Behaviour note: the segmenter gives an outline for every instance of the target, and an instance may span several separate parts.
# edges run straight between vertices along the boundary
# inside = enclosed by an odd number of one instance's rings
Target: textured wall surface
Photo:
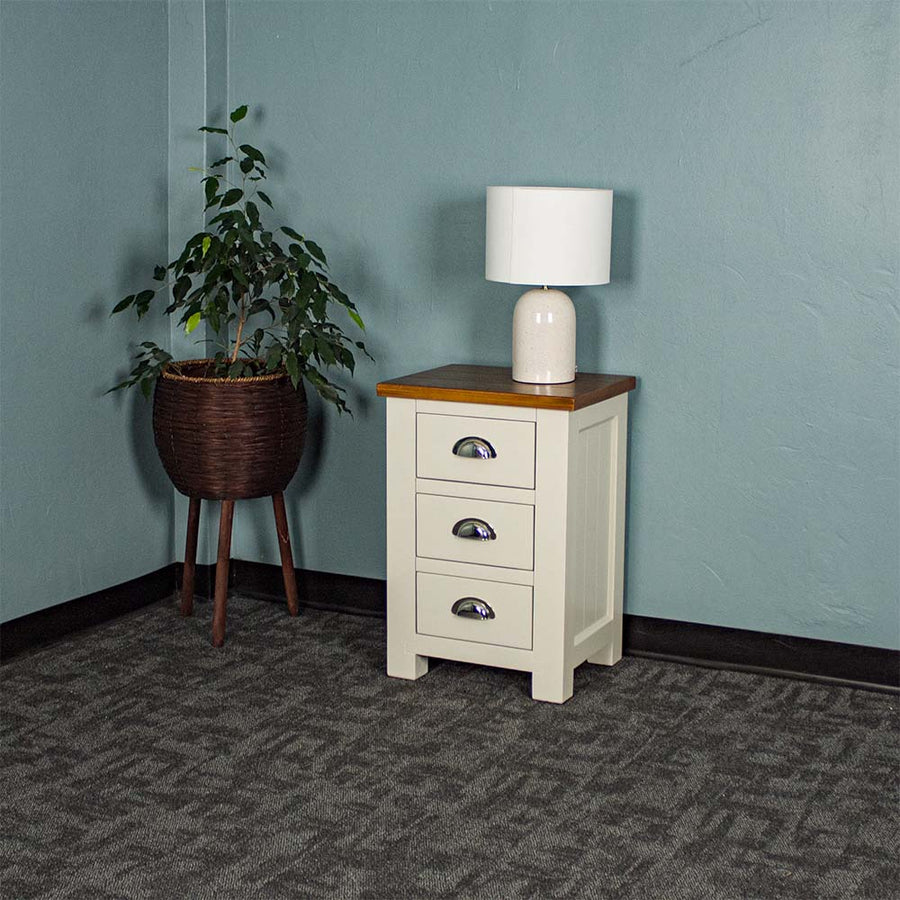
[[[138,396],[102,396],[126,368],[129,341],[146,339],[132,318],[107,318],[113,303],[147,277],[148,267],[165,256],[167,199],[167,11],[165,3],[5,2],[0,7],[0,152],[2,304],[0,315],[0,477],[2,481],[0,601],[3,621],[143,575],[172,561],[172,493],[153,448],[147,404]],[[158,320],[148,335],[163,343],[168,340],[168,325]]]
[[[612,284],[571,291],[578,310],[580,368],[639,375],[632,401],[626,604],[631,613],[883,646],[900,647],[900,313],[898,309],[898,3],[291,3],[207,0],[206,4],[143,0],[132,3],[3,3],[1,8],[2,312],[0,447],[3,620],[102,588],[164,565],[183,540],[183,513],[155,462],[147,407],[136,397],[101,397],[139,333],[132,319],[106,319],[111,301],[141,285],[151,264],[170,251],[196,217],[192,178],[184,170],[209,150],[195,140],[198,121],[245,101],[255,105],[253,140],[270,156],[277,213],[324,244],[336,279],[360,304],[378,364],[363,363],[349,389],[356,419],[339,418],[314,400],[307,454],[288,496],[299,566],[376,577],[384,575],[384,407],[373,395],[376,380],[452,361],[509,365],[511,312],[520,289],[483,280],[484,187],[506,183],[600,186],[616,190]],[[269,505],[260,501],[237,508],[234,556],[278,563]],[[153,338],[189,350],[161,321]]]
[[[336,279],[361,305],[378,365],[362,365],[354,384],[356,421],[314,410],[312,443],[289,497],[301,565],[374,577],[384,575],[384,408],[372,395],[376,380],[452,361],[509,365],[511,313],[519,289],[483,280],[484,187],[496,183],[601,186],[616,190],[612,284],[575,290],[580,368],[637,374],[641,385],[632,399],[626,610],[631,613],[883,646],[899,647],[900,541],[898,342],[898,5],[894,3],[254,3],[229,4],[230,101],[262,105],[256,140],[274,161],[273,191],[279,214],[324,244]],[[278,562],[267,504],[238,509],[235,556]]]

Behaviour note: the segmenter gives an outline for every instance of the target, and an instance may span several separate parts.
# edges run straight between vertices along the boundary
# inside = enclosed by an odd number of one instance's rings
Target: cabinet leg
[[[195,581],[195,572],[201,502],[200,498],[190,497],[187,525],[187,533],[181,593],[181,603],[180,610],[182,617],[192,616]]]
[[[295,617],[298,613],[298,593],[292,555],[289,530],[285,508],[283,494],[279,492],[272,495],[273,504],[281,561],[287,604],[290,615]]]
[[[607,633],[609,640],[587,658],[587,662],[597,665],[613,666],[622,659],[623,631],[621,616],[618,616],[616,620],[608,626]]]
[[[234,508],[234,500],[225,499],[221,504],[215,586],[214,609],[212,629],[212,642],[215,647],[223,646],[225,636],[226,614],[231,538]]]
[[[611,666],[619,662],[622,657],[622,645],[621,638],[617,641],[612,641],[603,647],[597,652],[588,658],[586,662],[597,665]]]
[[[562,670],[552,671],[536,671],[532,673],[532,699],[554,703],[564,703],[573,696],[574,669],[567,668]]]
[[[411,680],[415,680],[427,674],[429,666],[429,658],[406,651],[398,650],[391,647],[389,639],[387,657],[387,676]]]

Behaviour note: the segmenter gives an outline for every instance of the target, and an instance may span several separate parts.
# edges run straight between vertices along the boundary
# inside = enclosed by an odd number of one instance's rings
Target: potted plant
[[[223,643],[231,518],[234,500],[272,495],[274,504],[289,608],[296,614],[297,597],[282,493],[294,474],[302,454],[307,412],[304,381],[341,412],[348,410],[342,390],[322,370],[333,366],[354,372],[354,348],[369,357],[362,340],[352,341],[330,315],[339,306],[361,330],[365,328],[353,302],[328,277],[326,256],[317,243],[285,224],[272,231],[262,221],[260,205],[273,206],[262,186],[267,177],[267,158],[255,146],[237,141],[236,127],[248,114],[246,104],[232,111],[228,128],[203,126],[200,131],[224,136],[228,153],[201,171],[208,227],[190,238],[178,258],[153,270],[158,287],[126,296],[113,308],[113,315],[132,308],[140,320],[162,296],[168,301],[164,313],[175,316],[188,334],[206,322],[220,347],[212,358],[175,361],[167,351],[150,341],[143,342],[130,375],[112,390],[139,386],[146,397],[154,396],[153,435],[164,468],[178,490],[191,498],[181,612],[192,612],[193,576],[200,500],[222,500],[216,581],[215,644]]]

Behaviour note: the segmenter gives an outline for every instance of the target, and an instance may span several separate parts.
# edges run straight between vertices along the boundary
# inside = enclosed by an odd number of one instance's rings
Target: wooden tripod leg
[[[214,609],[212,631],[212,643],[216,648],[223,645],[225,636],[226,614],[231,537],[235,501],[225,499],[221,504],[215,586]]]
[[[292,555],[289,531],[284,502],[283,494],[279,492],[272,495],[275,518],[287,604],[290,615],[294,616],[298,615],[298,593]]]
[[[192,616],[195,581],[195,570],[201,502],[200,498],[190,497],[187,525],[187,533],[181,595],[181,616]]]

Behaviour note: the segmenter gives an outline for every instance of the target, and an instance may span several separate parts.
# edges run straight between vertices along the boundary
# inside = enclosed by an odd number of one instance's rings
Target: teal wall
[[[3,621],[120,583],[168,564],[172,558],[172,492],[154,455],[147,406],[138,396],[102,396],[128,363],[128,342],[142,339],[132,320],[107,318],[110,307],[167,252],[167,11],[165,2],[3,2],[0,6],[0,199],[3,205],[0,220],[0,542],[0,613]],[[167,342],[168,324],[158,319],[149,336]]]
[[[641,384],[632,401],[626,607],[630,613],[882,646],[900,647],[900,486],[898,359],[898,5],[894,3],[261,3],[229,3],[229,101],[262,105],[257,142],[276,162],[272,193],[282,216],[312,234],[330,254],[334,278],[361,304],[378,364],[359,370],[356,421],[316,412],[312,448],[289,497],[301,563],[312,568],[372,576],[384,575],[384,407],[371,396],[376,380],[449,362],[509,364],[511,311],[519,290],[483,280],[483,202],[488,183],[537,183],[610,187],[615,190],[613,282],[607,287],[575,289],[581,369],[635,373]],[[234,555],[275,563],[278,559],[266,504],[238,510]]]
[[[340,418],[313,399],[309,446],[288,497],[298,566],[375,577],[384,576],[384,406],[374,395],[375,381],[451,361],[508,365],[511,315],[518,288],[483,281],[484,187],[496,183],[595,185],[616,190],[612,284],[577,290],[580,368],[638,374],[641,387],[632,397],[626,605],[629,613],[900,648],[900,431],[898,271],[898,3],[325,3],[173,2],[2,4],[2,76],[2,534],[4,619],[104,587],[167,563],[183,539],[183,504],[161,482],[149,439],[149,411],[134,398],[100,398],[135,325],[103,317],[109,302],[128,290],[194,226],[196,213],[186,168],[208,151],[192,129],[241,101],[256,105],[255,142],[270,156],[276,213],[314,236],[328,251],[335,279],[359,302],[378,364],[362,364],[350,388],[356,419]],[[238,505],[234,556],[278,563],[270,506],[260,502]]]

